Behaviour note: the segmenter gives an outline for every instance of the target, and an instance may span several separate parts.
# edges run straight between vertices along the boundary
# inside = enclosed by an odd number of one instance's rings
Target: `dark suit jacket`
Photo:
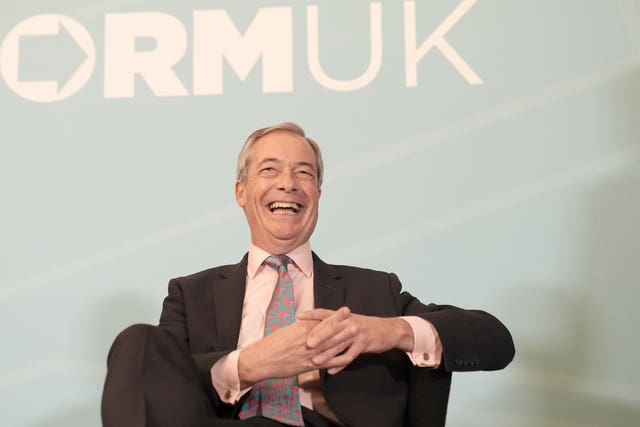
[[[447,371],[494,370],[504,368],[512,359],[515,353],[510,333],[499,320],[485,312],[433,304],[425,305],[406,292],[401,292],[401,285],[396,275],[377,271],[347,266],[326,264],[314,254],[314,294],[316,308],[336,309],[347,305],[355,313],[384,317],[415,315],[430,321],[438,331],[443,348],[443,356],[440,369]],[[194,356],[204,384],[211,389],[213,403],[219,413],[230,413],[234,410],[219,399],[211,384],[210,369],[217,360],[237,347],[245,288],[247,258],[246,254],[239,264],[221,266],[169,281],[169,294],[165,299],[159,325],[168,329],[186,342]],[[407,415],[407,408],[410,372],[413,368],[406,355],[398,349],[381,354],[363,354],[341,372],[333,376],[321,372],[325,398],[339,418],[350,426],[402,426]]]

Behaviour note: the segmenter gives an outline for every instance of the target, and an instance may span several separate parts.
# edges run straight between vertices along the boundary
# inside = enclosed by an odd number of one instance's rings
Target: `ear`
[[[246,203],[246,194],[244,185],[239,181],[236,181],[235,186],[235,192],[236,200],[239,206],[244,208],[244,207]]]

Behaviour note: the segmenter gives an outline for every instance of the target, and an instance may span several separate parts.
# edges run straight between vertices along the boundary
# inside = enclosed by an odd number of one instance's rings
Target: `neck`
[[[272,255],[281,255],[289,253],[300,247],[307,242],[300,243],[296,242],[257,242],[252,239],[252,244],[255,246]]]

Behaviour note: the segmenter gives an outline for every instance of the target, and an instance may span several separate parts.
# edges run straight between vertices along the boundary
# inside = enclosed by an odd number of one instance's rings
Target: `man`
[[[513,359],[514,349],[510,334],[500,321],[487,313],[448,306],[424,305],[402,289],[396,275],[352,267],[326,264],[311,252],[309,241],[317,222],[323,172],[323,165],[319,147],[296,124],[286,123],[254,131],[239,154],[235,192],[238,205],[244,209],[251,233],[250,252],[236,265],[221,266],[171,281],[158,327],[139,325],[127,329],[116,340],[110,353],[103,402],[103,422],[105,426],[263,426],[304,425],[317,427],[348,426],[401,426],[416,417],[409,391],[414,373],[436,369],[441,372],[502,369]],[[426,399],[418,405],[433,404]]]

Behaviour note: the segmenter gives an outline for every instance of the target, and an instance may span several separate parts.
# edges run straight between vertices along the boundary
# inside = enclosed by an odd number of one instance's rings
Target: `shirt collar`
[[[291,251],[285,254],[292,259],[298,269],[309,279],[313,273],[313,261],[309,240],[307,242]],[[272,254],[269,253],[251,243],[249,251],[247,266],[247,274],[249,278],[254,278],[261,268],[265,259]]]

